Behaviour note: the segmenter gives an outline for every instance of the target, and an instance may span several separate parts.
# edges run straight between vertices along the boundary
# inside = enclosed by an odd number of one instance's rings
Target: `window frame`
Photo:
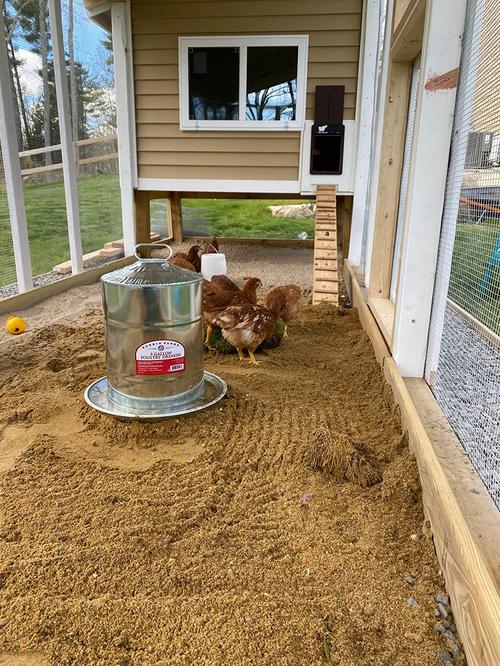
[[[245,36],[179,37],[179,72],[180,130],[185,131],[200,130],[223,131],[285,131],[289,130],[300,131],[304,128],[306,106],[308,51],[308,35],[255,35]],[[296,119],[292,121],[278,121],[246,120],[247,48],[254,46],[298,46],[297,78]],[[189,78],[188,55],[189,48],[206,47],[238,47],[240,55],[239,68],[239,120],[189,120]]]

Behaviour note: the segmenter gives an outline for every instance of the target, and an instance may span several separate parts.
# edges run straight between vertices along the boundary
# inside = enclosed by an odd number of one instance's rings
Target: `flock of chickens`
[[[278,320],[284,323],[284,336],[287,336],[287,325],[297,313],[301,302],[301,289],[294,284],[275,287],[263,296],[262,303],[258,303],[257,290],[262,286],[261,279],[254,277],[245,278],[245,286],[241,288],[225,275],[212,276],[211,281],[203,280],[203,313],[206,330],[205,345],[210,348],[210,338],[214,328],[218,328],[226,341],[237,350],[240,360],[245,360],[244,351],[248,352],[250,364],[259,365],[254,355],[255,350],[264,342],[271,340]],[[198,245],[191,246],[187,253],[178,252],[170,259],[170,263],[191,271],[201,272],[201,254],[219,252],[218,240],[214,238],[202,247]]]

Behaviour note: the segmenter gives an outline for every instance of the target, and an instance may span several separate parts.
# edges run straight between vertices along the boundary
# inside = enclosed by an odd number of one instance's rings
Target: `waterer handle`
[[[145,261],[152,262],[150,261],[163,262],[167,261],[173,256],[173,250],[170,245],[166,244],[154,243],[140,243],[134,246],[134,254],[136,258],[140,261]],[[159,258],[144,258],[138,254],[138,248],[146,247],[154,249],[164,248],[168,249],[169,253],[167,257]]]

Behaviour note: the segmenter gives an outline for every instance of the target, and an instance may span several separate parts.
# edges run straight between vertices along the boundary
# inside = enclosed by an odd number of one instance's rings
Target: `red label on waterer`
[[[165,339],[159,340],[152,340],[138,347],[135,353],[136,375],[161,375],[185,371],[185,349],[183,345],[177,341]]]

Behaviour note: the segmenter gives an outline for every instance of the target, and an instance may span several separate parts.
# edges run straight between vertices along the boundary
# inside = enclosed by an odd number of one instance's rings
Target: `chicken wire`
[[[36,284],[56,279],[53,267],[70,259],[64,184],[52,47],[47,0],[2,0],[5,17],[12,93],[19,150],[33,275],[43,275],[43,280],[35,280]],[[122,232],[119,179],[117,159],[116,110],[111,43],[109,35],[88,18],[82,0],[61,0],[61,15],[68,81],[68,98],[75,151],[82,246],[84,254],[103,250],[106,243],[121,239]],[[4,201],[5,193],[4,183],[0,179],[0,238],[2,242],[0,253],[0,298],[17,291],[9,219]],[[84,266],[88,268],[117,256],[119,249],[112,256],[98,255],[87,258]]]
[[[439,256],[426,368],[426,378],[462,444],[496,504],[500,507],[500,155],[500,0],[470,0],[467,9],[463,50],[441,234]]]
[[[16,277],[13,247],[8,205],[5,184],[5,176],[2,155],[0,149],[0,286],[15,281]]]

